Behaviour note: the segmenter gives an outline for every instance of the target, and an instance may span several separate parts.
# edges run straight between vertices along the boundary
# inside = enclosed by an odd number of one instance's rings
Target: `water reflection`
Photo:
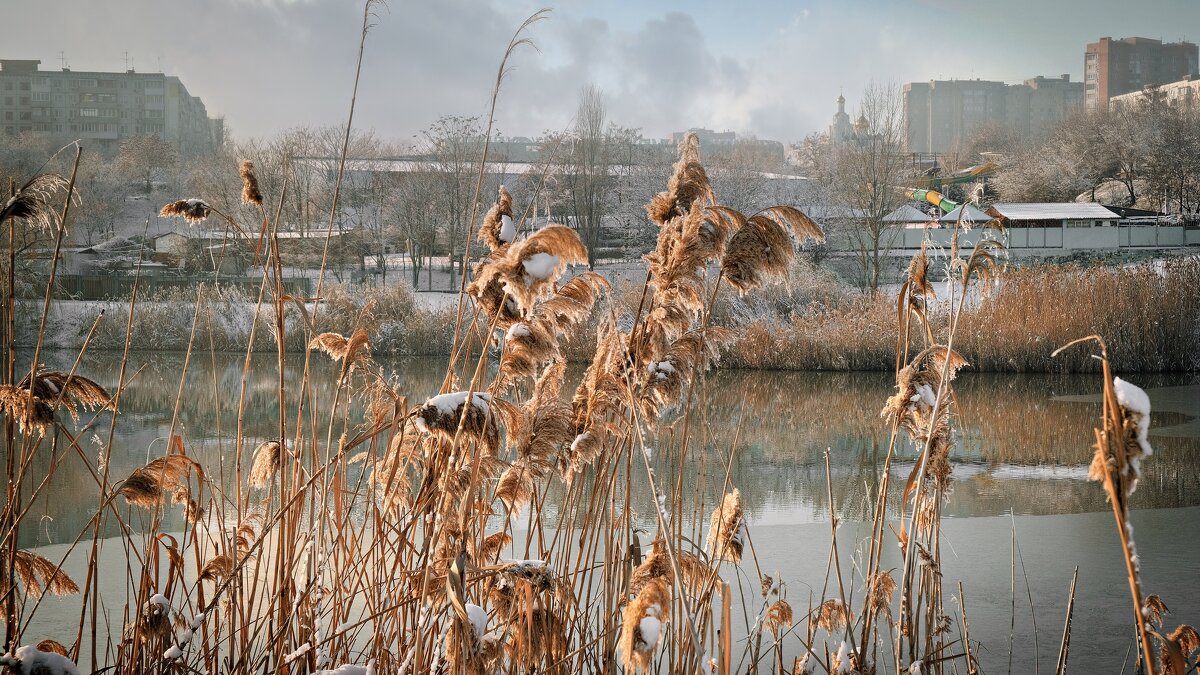
[[[1093,672],[1120,661],[1128,644],[1111,636],[1128,634],[1127,599],[1110,589],[1122,587],[1125,577],[1114,527],[1100,487],[1085,480],[1093,427],[1100,413],[1096,376],[967,374],[957,379],[961,435],[953,455],[955,488],[946,506],[944,568],[947,579],[963,579],[967,583],[973,636],[985,639],[984,672],[1004,671],[1010,622],[1010,528],[1018,529],[1036,612],[1052,624],[1063,616],[1066,584],[1078,564],[1081,580],[1072,646],[1072,672]],[[843,561],[857,558],[887,449],[888,433],[878,412],[893,386],[887,373],[804,373],[720,370],[707,376],[691,418],[674,420],[649,440],[656,474],[667,485],[682,477],[686,529],[703,520],[722,491],[728,458],[730,482],[742,490],[758,562],[764,570],[782,570],[800,603],[825,575],[829,549],[825,450],[829,450],[833,490],[845,529],[838,535]],[[1150,437],[1156,449],[1133,501],[1139,548],[1148,552],[1142,576],[1149,589],[1171,589],[1169,600],[1188,621],[1200,601],[1194,586],[1173,583],[1195,560],[1195,509],[1200,497],[1200,376],[1150,375],[1130,379],[1148,389],[1155,407]],[[184,365],[181,354],[135,354],[109,450],[110,416],[104,413],[80,439],[81,452],[94,466],[103,453],[114,481],[165,451]],[[231,476],[245,361],[238,355],[196,354],[184,379],[176,429],[211,477]],[[61,459],[51,487],[33,506],[20,537],[22,547],[54,544],[43,551],[55,560],[85,527],[98,502],[98,486],[62,437],[38,454],[32,474],[37,481]],[[249,448],[278,434],[277,371],[273,356],[254,356],[246,376],[242,442]],[[436,391],[444,371],[443,359],[387,362],[402,390],[417,402]],[[314,404],[305,425],[324,430],[337,373],[333,363],[315,359],[306,395]],[[642,471],[634,470],[616,497],[628,497],[644,529],[653,530],[652,504]],[[69,600],[55,600],[32,628],[51,634],[75,622],[79,609]],[[81,371],[112,389],[119,378],[119,354],[92,354]],[[293,430],[304,361],[293,356],[286,364],[288,430]],[[1031,672],[1034,636],[1026,622],[1017,622],[1015,672]],[[893,467],[893,484],[898,491],[913,466],[913,450],[902,444]],[[555,480],[548,487],[545,526],[551,527],[565,488]],[[1040,660],[1053,662],[1058,644],[1043,631]],[[43,358],[52,368],[68,369],[75,355],[50,353]],[[178,507],[169,510],[164,530],[178,530],[183,522]],[[899,566],[898,553],[889,545],[884,552],[884,568]],[[67,561],[68,572],[83,578],[82,556]],[[119,561],[122,547],[110,546],[101,552]],[[108,578],[119,596],[124,577]],[[146,514],[133,509],[134,529]],[[109,517],[106,537],[119,534]],[[691,440],[680,448],[685,425]],[[792,644],[785,659],[797,656]]]
[[[823,453],[829,448],[835,496],[844,520],[862,520],[880,479],[889,434],[878,412],[893,386],[887,373],[717,371],[708,376],[696,398],[707,402],[686,421],[691,437],[686,452],[679,447],[685,420],[676,420],[651,441],[658,476],[682,476],[685,494],[699,494],[710,506],[721,492],[727,459],[732,449],[731,482],[740,488],[752,522],[766,525],[828,521]],[[956,486],[944,511],[950,517],[993,516],[1008,513],[1044,515],[1108,510],[1101,489],[1085,480],[1091,430],[1100,412],[1096,376],[967,374],[957,379],[962,435],[954,454]],[[1133,378],[1150,392],[1155,405],[1151,435],[1156,451],[1132,503],[1136,509],[1200,505],[1200,441],[1191,430],[1200,412],[1200,377],[1156,374]],[[111,476],[119,479],[165,450],[183,365],[182,354],[149,353],[133,355],[109,457]],[[210,469],[224,465],[229,476],[237,430],[236,403],[242,388],[244,356],[196,354],[188,367],[177,425],[190,453]],[[66,457],[50,491],[30,511],[39,526],[22,532],[22,546],[56,543],[75,536],[86,523],[99,498],[95,482],[74,456]],[[277,373],[274,357],[262,354],[251,359],[245,390],[244,445],[250,448],[278,433]],[[411,398],[418,401],[436,391],[444,371],[443,359],[410,359],[385,363]],[[309,395],[319,426],[326,420],[337,370],[326,359],[314,360]],[[119,354],[90,354],[82,371],[106,386],[115,388],[119,375]],[[108,438],[109,418],[104,415],[79,439],[84,453],[94,465]],[[289,429],[293,428],[304,360],[295,356],[287,362]],[[636,472],[630,485],[632,506],[641,514],[652,514],[649,496]],[[912,466],[913,451],[903,443],[894,468],[894,485],[902,484]],[[74,452],[63,441],[39,457],[33,475],[42,476],[57,455]],[[53,368],[69,369],[74,354],[48,352],[43,360]],[[550,503],[561,493],[561,485],[550,486]]]

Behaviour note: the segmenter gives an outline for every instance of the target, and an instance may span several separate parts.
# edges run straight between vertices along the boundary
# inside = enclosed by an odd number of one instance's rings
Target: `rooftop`
[[[996,203],[987,211],[991,215],[1013,221],[1032,220],[1080,219],[1093,220],[1118,220],[1120,216],[1097,203]]]

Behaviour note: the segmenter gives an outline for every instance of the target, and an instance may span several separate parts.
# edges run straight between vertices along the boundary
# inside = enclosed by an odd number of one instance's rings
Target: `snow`
[[[15,654],[6,654],[0,657],[0,665],[8,665],[12,671],[21,675],[80,675],[80,671],[74,663],[65,657],[53,652],[43,652],[30,645],[26,645],[17,649]]]
[[[815,672],[816,664],[815,660],[810,659],[810,653],[805,653],[799,662],[795,673],[798,675],[811,675]]]
[[[910,666],[907,671],[908,675],[922,675],[926,672],[923,663],[920,661],[914,661]]]
[[[842,641],[838,651],[834,658],[834,662],[837,666],[834,672],[847,674],[851,673],[851,665],[849,655],[849,646],[846,641]]]
[[[1118,377],[1113,382],[1114,391],[1121,406],[1135,416],[1137,428],[1137,440],[1146,456],[1152,455],[1152,450],[1147,438],[1151,409],[1149,398],[1144,390]]]
[[[179,659],[182,655],[182,649],[178,645],[174,645],[164,652],[163,658],[167,660],[174,660]]]
[[[916,390],[918,396],[931,408],[936,404],[936,394],[928,384],[921,384]]]
[[[194,636],[194,632],[190,629],[186,629],[177,636],[177,643],[184,645],[190,643]]]
[[[427,400],[425,405],[434,407],[442,416],[452,416],[465,402],[468,394],[467,390],[438,395]],[[473,398],[474,406],[481,410],[484,414],[488,413],[491,395],[485,392],[475,392]],[[417,427],[424,432],[429,432],[427,421],[419,414],[414,420]]]
[[[529,326],[524,323],[514,323],[508,330],[506,334],[506,339],[512,339],[516,338],[529,337],[531,333]]]
[[[643,617],[639,623],[639,629],[641,637],[647,646],[647,649],[653,649],[657,643],[659,638],[661,627],[661,622],[656,616],[648,614],[647,616]],[[652,611],[657,615],[657,606],[649,608],[648,612]]]
[[[203,612],[194,616],[192,620],[189,625],[190,630],[194,631],[199,629],[205,622],[206,616]]]
[[[501,215],[501,227],[499,235],[499,239],[504,242],[509,243],[515,240],[517,234],[515,225],[512,218],[507,215]]]
[[[164,595],[160,594],[155,594],[148,600],[149,604],[154,605],[159,605],[166,608],[170,609],[170,602]]]
[[[288,654],[284,658],[284,663],[289,663],[304,656],[312,647],[311,643],[306,643],[301,645],[294,651]]]
[[[425,405],[437,408],[440,413],[446,415],[453,414],[465,402],[469,392],[465,391],[459,391],[438,395],[427,400]],[[484,413],[488,413],[491,396],[485,392],[475,392],[473,398],[475,407],[480,408]]]
[[[549,278],[560,263],[559,257],[545,252],[539,252],[534,254],[522,262],[527,276],[535,279],[544,280]]]
[[[468,617],[472,624],[478,641],[482,643],[484,637],[487,631],[488,614],[481,606],[469,603],[465,606]]]
[[[318,671],[316,675],[375,675],[374,660],[373,658],[366,667],[349,664],[344,664],[334,669],[330,669]]]
[[[663,380],[667,379],[669,375],[674,374],[676,370],[673,364],[668,361],[662,361],[658,362],[651,362],[647,367],[651,377],[656,380]]]
[[[571,451],[573,452],[577,451],[577,446],[581,443],[588,441],[592,436],[591,432],[585,431],[575,437],[571,444]]]
[[[500,559],[497,564],[507,565],[511,565],[517,568],[544,568],[548,565],[544,560],[536,559],[527,560],[507,559]]]

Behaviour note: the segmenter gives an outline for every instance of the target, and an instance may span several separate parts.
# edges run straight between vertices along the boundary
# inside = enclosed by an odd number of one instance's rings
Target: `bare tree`
[[[475,179],[483,153],[484,132],[478,117],[443,116],[421,133],[431,180],[431,191],[428,196],[437,206],[444,223],[443,232],[450,273],[449,289],[457,289],[456,273],[465,273],[457,244],[464,239],[465,229],[472,226],[468,221],[471,213]]]
[[[117,159],[117,167],[122,174],[143,183],[147,193],[152,190],[152,180],[156,171],[169,169],[177,163],[178,157],[174,147],[155,134],[130,138],[121,143]]]
[[[874,291],[879,288],[884,263],[897,233],[892,225],[883,218],[903,202],[902,187],[909,172],[907,157],[901,152],[900,97],[895,85],[881,85],[873,83],[866,88],[860,106],[855,137],[842,143],[819,145],[818,156],[812,158],[816,178],[824,184],[833,202],[843,211],[843,235],[854,254],[861,285]]]

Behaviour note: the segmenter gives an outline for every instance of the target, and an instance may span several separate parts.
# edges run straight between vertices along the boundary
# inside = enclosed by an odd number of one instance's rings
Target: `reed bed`
[[[12,274],[5,284],[7,366],[1,396],[9,487],[0,519],[0,609],[6,626],[3,665],[15,672],[440,673],[978,673],[979,642],[970,635],[962,590],[942,583],[940,522],[954,479],[951,461],[962,415],[953,382],[966,357],[978,289],[996,284],[1001,244],[990,241],[944,258],[949,297],[934,301],[925,253],[914,260],[897,306],[856,299],[826,331],[859,308],[856,331],[879,334],[878,367],[895,373],[895,393],[880,392],[873,412],[887,439],[879,482],[862,510],[871,532],[851,560],[839,557],[839,505],[827,453],[824,458],[832,546],[825,579],[795,580],[762,570],[734,469],[738,447],[711,447],[703,411],[708,372],[739,338],[739,329],[714,322],[721,294],[753,296],[790,275],[797,243],[823,234],[803,212],[782,205],[745,215],[721,205],[699,160],[699,140],[689,134],[664,189],[646,207],[660,232],[635,303],[614,302],[609,282],[592,273],[563,277],[588,255],[574,230],[551,224],[520,238],[503,228],[504,218],[521,222],[509,196],[501,192],[476,233],[490,252],[476,263],[453,316],[445,375],[434,391],[407,391],[375,361],[379,307],[400,297],[359,304],[318,283],[319,301],[284,294],[275,194],[263,194],[249,161],[238,168],[255,222],[242,224],[190,197],[163,210],[191,221],[215,218],[259,235],[262,285],[254,301],[240,377],[199,392],[185,385],[192,359],[212,358],[220,346],[204,326],[219,310],[200,288],[190,316],[172,319],[188,339],[164,452],[124,475],[80,440],[107,434],[110,449],[130,373],[128,356],[145,329],[136,292],[121,317],[123,357],[115,388],[105,389],[88,377],[86,353],[99,333],[92,325],[69,372],[40,368],[51,294],[48,290],[27,377],[15,369]],[[1199,641],[1186,625],[1162,637],[1161,600],[1140,590],[1126,501],[1144,456],[1148,408],[1130,387],[1111,379],[1105,366],[1105,426],[1097,435],[1096,475],[1107,486],[1129,567],[1140,653],[1149,672],[1185,673]],[[85,475],[95,487],[96,510],[62,558],[50,559],[17,546],[31,503],[67,470]],[[43,219],[60,245],[71,204],[71,178],[19,193],[0,218]],[[195,449],[178,411],[208,397],[218,402],[216,421],[229,445],[212,456]],[[78,622],[53,636],[27,631],[47,593],[79,596]],[[566,381],[568,341],[590,323],[596,328],[592,357],[579,382]],[[253,350],[268,338],[277,364],[270,386],[248,380]],[[656,472],[651,459],[658,452],[680,467],[700,461],[710,482],[685,481],[684,472]],[[248,435],[255,397],[275,413],[269,438]],[[85,575],[70,579],[63,565],[73,555],[87,560]],[[305,345],[302,368],[288,368],[286,355],[296,342]],[[868,363],[874,348],[847,357],[846,367]],[[899,566],[885,567],[884,548],[900,550]],[[913,459],[908,475],[893,470],[901,456]],[[807,597],[789,591],[789,581],[812,587]],[[114,576],[125,592],[101,593]],[[317,375],[314,358],[337,366]],[[525,41],[518,30],[505,59]],[[769,329],[754,349],[771,349]],[[124,569],[103,564],[116,552]]]
[[[1200,367],[1200,258],[1192,256],[1115,267],[1047,265],[1003,268],[994,287],[964,307],[960,346],[976,372],[1095,372],[1093,360],[1075,354],[1052,360],[1049,353],[1072,336],[1105,329],[1121,351],[1114,351],[1115,366],[1124,372],[1191,372]],[[799,262],[792,270],[788,287],[779,286],[757,297],[743,298],[728,287],[717,292],[711,323],[734,331],[722,351],[721,366],[739,369],[881,371],[894,369],[894,343],[888,335],[898,327],[891,295],[872,296],[845,287],[827,275]],[[385,287],[333,285],[322,294],[327,310],[318,314],[318,331],[348,332],[360,323],[372,333],[376,354],[445,356],[452,352],[453,309],[422,307],[406,284]],[[197,328],[200,341],[227,352],[244,352],[252,334],[254,351],[268,353],[276,350],[266,316],[254,318],[256,298],[237,288],[214,286],[208,290]],[[195,298],[193,291],[169,290],[144,297],[135,316],[134,349],[180,351],[186,349]],[[53,339],[58,347],[78,348],[100,311],[121,311],[124,302],[107,302],[58,319],[70,328]],[[563,354],[573,363],[589,363],[594,349],[600,309],[562,341]],[[104,322],[92,340],[90,349],[121,351],[125,333],[116,322]],[[613,302],[624,311],[636,310],[641,288],[623,280],[612,290]],[[302,315],[287,313],[287,352],[301,354],[307,345],[298,336]],[[28,323],[18,330],[18,345],[30,346],[37,340],[36,326]],[[37,309],[25,302],[17,314],[29,317]],[[297,297],[290,301],[311,310],[313,304]]]
[[[1084,267],[1051,265],[1022,267],[1010,266],[999,271],[995,282],[964,306],[959,337],[960,350],[977,372],[1095,372],[1098,366],[1087,356],[1073,353],[1052,360],[1051,351],[1078,336],[1102,332],[1112,337],[1114,368],[1123,372],[1195,371],[1200,365],[1200,257],[1190,256],[1117,267],[1099,266]],[[803,305],[789,315],[768,314],[744,321],[742,338],[732,343],[724,363],[734,367],[804,370],[888,370],[894,366],[894,345],[888,335],[898,327],[893,297],[846,293],[828,296],[828,301]],[[934,328],[945,329],[940,315],[931,317]]]

